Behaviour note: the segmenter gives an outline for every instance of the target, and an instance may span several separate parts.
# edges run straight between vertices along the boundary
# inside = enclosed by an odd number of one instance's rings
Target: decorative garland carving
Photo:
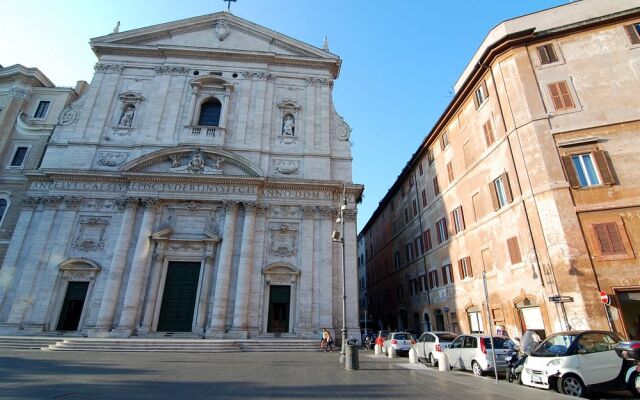
[[[124,66],[121,64],[109,63],[105,63],[99,62],[95,64],[94,69],[96,72],[113,73],[121,73]]]
[[[300,161],[292,160],[276,160],[274,170],[278,173],[284,175],[297,175],[300,165]]]
[[[127,161],[130,153],[128,152],[119,152],[107,151],[103,151],[99,153],[99,158],[97,162],[98,165],[113,167],[120,165]]]
[[[188,74],[190,70],[190,68],[186,66],[176,65],[163,65],[161,66],[156,66],[154,69],[157,74]]]

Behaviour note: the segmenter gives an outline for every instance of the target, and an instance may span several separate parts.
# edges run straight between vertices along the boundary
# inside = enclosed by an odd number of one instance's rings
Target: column
[[[167,245],[167,241],[160,241],[157,244],[155,253],[153,259],[150,275],[147,293],[144,304],[143,303],[144,311],[142,317],[141,316],[142,322],[140,329],[141,332],[149,332],[152,330],[152,326],[156,310],[160,305],[157,301],[162,273],[165,261],[165,253]]]
[[[357,212],[355,208],[350,208],[344,211],[345,229],[345,276],[347,302],[346,317],[346,323],[349,333],[349,337],[358,338],[360,333],[359,324],[359,298],[358,285],[357,248],[357,243],[356,220]]]
[[[112,328],[116,304],[118,300],[123,275],[133,231],[133,226],[135,221],[135,217],[139,202],[139,198],[128,198],[117,201],[118,208],[124,208],[124,212],[119,230],[118,239],[115,245],[113,256],[109,268],[107,282],[104,291],[96,325],[96,330],[103,331],[110,331]]]
[[[253,259],[253,254],[254,236],[256,217],[257,203],[243,203],[245,214],[245,219],[244,219],[238,272],[233,324],[233,330],[247,330],[247,311],[250,293],[250,288]]]
[[[35,298],[32,288],[39,265],[44,255],[49,239],[49,234],[53,223],[57,208],[63,197],[45,197],[41,199],[44,205],[44,209],[40,218],[35,232],[31,237],[31,245],[26,260],[22,263],[23,271],[14,298],[15,299],[10,312],[8,323],[13,324],[20,324],[23,320],[25,309]]]
[[[319,296],[319,312],[320,328],[324,327],[329,328],[333,328],[333,305],[334,301],[333,284],[333,279],[338,268],[334,264],[333,256],[334,250],[331,236],[334,225],[335,209],[331,207],[322,207],[319,235],[316,240],[320,245],[321,258],[319,280],[319,286],[318,290]]]
[[[196,325],[195,325],[198,332],[204,332],[207,318],[208,307],[210,296],[211,281],[213,269],[214,268],[213,264],[215,257],[215,244],[208,243],[207,250],[204,259],[203,267],[204,269],[203,273],[202,286],[200,289],[200,298],[197,304],[198,309],[197,316]]]
[[[147,274],[148,258],[150,255],[151,236],[155,217],[158,200],[151,198],[146,198],[141,200],[145,208],[134,254],[124,299],[123,307],[118,328],[125,336],[129,336],[133,331],[135,327],[137,313],[142,295],[142,291],[144,284],[144,280]]]
[[[314,254],[316,240],[314,242],[314,219],[316,212],[316,206],[301,206],[303,216],[301,238],[301,258],[299,283],[299,303],[297,307],[299,317],[297,329],[298,334],[312,336],[313,294]]]
[[[217,331],[220,333],[224,331],[227,307],[234,243],[235,227],[237,216],[238,202],[225,202],[224,205],[226,210],[221,248],[220,253],[218,269],[216,277],[214,299],[209,328],[206,330],[210,332]]]
[[[18,220],[9,246],[3,263],[0,269],[0,314],[2,314],[2,310],[5,303],[8,298],[8,293],[14,280],[16,265],[32,218],[35,208],[40,201],[40,197],[25,197],[23,200],[23,207]]]

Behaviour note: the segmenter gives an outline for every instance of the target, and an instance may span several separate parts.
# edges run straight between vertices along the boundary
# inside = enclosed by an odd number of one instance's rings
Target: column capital
[[[132,209],[136,209],[139,205],[141,200],[137,197],[124,197],[115,200],[115,203],[119,209],[119,210]]]
[[[57,209],[60,204],[63,200],[63,196],[46,196],[42,198],[42,202],[45,208],[48,209]]]
[[[345,221],[355,221],[357,217],[357,209],[347,209],[343,211],[343,214]]]
[[[40,203],[41,199],[41,197],[35,196],[24,196],[22,200],[23,200],[23,205],[22,203],[23,208],[29,208],[33,209],[34,208]]]
[[[304,217],[309,218],[313,218],[316,214],[317,208],[319,207],[315,206],[302,206],[301,209]]]
[[[223,206],[227,212],[236,211],[237,211],[238,208],[240,204],[238,201],[232,201],[227,200],[223,201]]]
[[[63,201],[65,205],[66,209],[77,209],[82,203],[84,199],[83,197],[75,196],[65,196],[63,200]]]
[[[250,215],[256,215],[258,208],[259,207],[257,202],[242,202],[243,206],[245,210],[245,214]]]
[[[159,199],[157,198],[151,197],[147,197],[145,198],[141,198],[140,200],[143,206],[148,209],[153,210],[157,209],[159,206]]]
[[[320,207],[318,207],[318,210],[321,216],[326,217],[331,217],[336,216],[338,212],[336,208],[332,207],[324,206]]]

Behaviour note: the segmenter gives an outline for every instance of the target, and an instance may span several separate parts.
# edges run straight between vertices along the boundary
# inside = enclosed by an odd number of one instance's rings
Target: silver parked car
[[[438,331],[434,331],[432,332],[426,332],[421,335],[414,347],[417,353],[418,359],[427,363],[433,366],[437,366],[438,354],[442,352],[446,346],[452,343],[457,336],[457,334],[452,332]]]
[[[472,370],[474,375],[481,376],[490,371],[494,370],[492,350],[490,336],[481,334],[465,334],[459,336],[447,347],[443,350],[448,357],[452,368]],[[509,339],[498,337],[494,337],[496,360],[498,371],[504,371],[506,367],[505,356],[516,345]]]
[[[388,335],[383,343],[382,348],[382,353],[387,353],[389,348],[394,348],[396,354],[408,353],[415,341],[411,333],[405,332],[393,332]]]

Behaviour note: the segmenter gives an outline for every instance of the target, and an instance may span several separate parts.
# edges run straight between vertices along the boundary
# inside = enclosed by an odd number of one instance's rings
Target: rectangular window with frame
[[[36,119],[42,119],[46,118],[50,105],[51,101],[40,101],[38,105],[33,118]]]
[[[452,183],[455,178],[452,162],[448,162],[447,165],[447,171],[448,175],[449,183]]]
[[[419,176],[423,176],[424,173],[423,168],[422,162],[420,162],[418,167],[419,171]]]
[[[433,178],[433,181],[434,195],[437,196],[440,194],[440,189],[437,176]]]
[[[449,132],[445,131],[441,134],[440,139],[440,144],[441,150],[444,150],[449,144],[449,140],[448,133]]]
[[[493,270],[493,259],[491,251],[489,248],[484,248],[486,249],[481,250],[481,256],[483,264],[485,271],[489,271]]]
[[[452,283],[454,282],[452,268],[451,269],[451,264],[445,264],[441,269],[443,280],[443,285],[447,285],[448,283]]]
[[[424,255],[425,253],[425,249],[423,237],[420,235],[415,238],[415,244],[416,252],[419,252],[420,255]]]
[[[415,295],[417,292],[417,280],[415,279],[411,279],[409,283],[410,291],[410,295]]]
[[[429,148],[427,153],[428,165],[431,166],[434,162],[435,158],[434,155],[433,148]]]
[[[18,146],[15,150],[12,158],[10,163],[10,167],[19,167],[23,166],[28,150],[28,146]]]
[[[413,213],[413,217],[417,216],[418,215],[418,211],[417,202],[414,198],[414,200],[412,200]]]
[[[554,63],[558,61],[558,58],[555,51],[552,42],[544,45],[537,47],[537,51],[540,58],[541,65]]]
[[[459,206],[451,212],[451,218],[454,231],[456,234],[462,232],[465,228],[464,218],[463,213],[462,206]]]
[[[430,229],[426,229],[423,233],[424,240],[427,252],[431,250],[432,248],[432,243]]]
[[[513,197],[511,189],[509,180],[508,173],[505,172],[489,184],[489,190],[491,195],[494,212],[501,208],[513,201]]]
[[[394,267],[396,270],[400,268],[401,265],[400,254],[397,250],[394,254]]]
[[[482,211],[482,205],[480,195],[480,193],[476,193],[471,196],[472,201],[474,218],[474,222],[476,222],[483,216]]]
[[[437,229],[437,236],[438,242],[439,244],[444,242],[448,240],[448,236],[447,223],[445,218],[441,218],[443,219],[438,220],[436,225]]]
[[[465,163],[465,167],[468,168],[475,160],[474,152],[473,147],[471,141],[468,141],[464,143],[463,148],[463,154]]]
[[[408,243],[406,246],[406,257],[407,263],[409,263],[414,260],[414,252],[413,245],[412,243]]]
[[[408,224],[409,220],[409,216],[408,209],[406,208],[404,208],[404,214],[405,224]]]
[[[402,284],[398,284],[396,290],[397,288],[397,297],[399,298],[403,298],[404,296],[403,290],[403,286]]]
[[[636,23],[629,25],[625,26],[625,29],[630,40],[631,44],[640,44],[640,23]]]
[[[426,275],[421,275],[418,280],[419,280],[419,288],[420,292],[422,292],[426,290]]]
[[[431,270],[433,271],[429,271],[429,288],[432,289],[439,286],[438,278],[438,274],[437,270]]]
[[[518,264],[522,262],[522,258],[519,245],[518,238],[514,236],[515,237],[508,238],[507,243],[510,259],[512,265]]]
[[[426,189],[422,189],[421,193],[422,199],[422,204],[423,208],[427,206],[427,196]]]
[[[473,274],[470,257],[466,257],[459,260],[458,263],[461,280],[473,276]]]
[[[599,150],[595,150],[591,152],[567,155],[561,157],[568,180],[572,188],[577,188],[601,185],[615,185],[614,170],[606,152]]]
[[[490,120],[487,120],[483,125],[483,129],[485,140],[488,149],[495,141],[495,136],[493,126]]]
[[[569,86],[567,81],[559,81],[547,85],[554,107],[555,111],[563,111],[575,109],[575,103],[573,99],[570,91]]]
[[[596,223],[592,225],[592,229],[596,255],[599,258],[612,260],[613,259],[633,259],[635,256],[621,218],[617,222],[608,222]]]
[[[483,80],[482,82],[475,91],[474,94],[474,98],[473,96],[475,108],[477,109],[485,102],[488,97],[488,91],[486,83],[487,82]]]

